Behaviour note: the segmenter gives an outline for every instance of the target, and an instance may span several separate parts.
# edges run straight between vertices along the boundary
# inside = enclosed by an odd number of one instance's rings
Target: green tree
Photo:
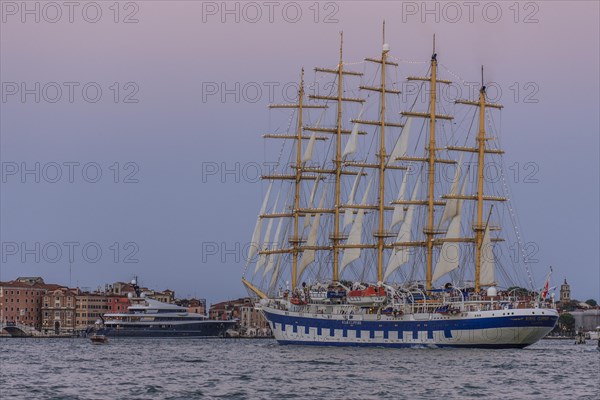
[[[592,299],[589,299],[584,302],[592,307],[596,307],[597,305],[597,304],[596,300]]]
[[[560,315],[558,322],[558,326],[560,327],[560,331],[564,333],[570,333],[574,332],[575,328],[575,319],[572,314],[568,313],[564,313]]]

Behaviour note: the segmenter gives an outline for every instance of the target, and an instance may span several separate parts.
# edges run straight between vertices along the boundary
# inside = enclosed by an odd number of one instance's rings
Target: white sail
[[[281,261],[284,255],[283,253],[278,253],[280,254],[276,254],[277,258],[276,261],[269,286],[269,290],[273,290],[278,278],[279,274]],[[284,239],[287,235],[291,224],[288,223],[285,228],[285,230],[283,234]]]
[[[255,227],[252,237],[248,254],[246,268],[250,262],[255,255],[258,251],[260,244],[260,236],[262,225],[262,220],[261,216],[265,213],[273,183],[273,181],[271,181],[268,188],[264,198]]]
[[[395,145],[393,150],[388,159],[387,166],[397,161],[396,159],[403,156],[406,156],[408,152],[408,146],[412,121],[412,117],[409,117],[406,122],[398,139]]]
[[[270,244],[271,232],[273,224],[274,218],[269,218],[269,219],[263,240],[263,243],[261,247],[262,250],[267,250]],[[266,262],[267,255],[263,254],[260,254],[255,267],[255,275]],[[273,212],[276,212],[278,204],[280,192],[277,197],[273,208]]]
[[[347,241],[347,244],[362,244],[362,236],[364,213],[365,209],[361,208],[358,212]],[[350,248],[344,250],[343,257],[339,267],[340,275],[344,268],[352,262],[360,257],[360,248]],[[372,182],[371,179],[368,184],[362,200],[361,205],[366,205]]]
[[[306,246],[315,246],[316,244],[321,214],[322,213],[316,213],[314,218],[311,224],[311,228],[306,242]],[[306,268],[306,267],[312,263],[315,259],[316,250],[304,250],[298,270],[298,281]],[[324,204],[325,198],[326,190],[323,191],[319,205],[318,209],[322,209]]]
[[[314,200],[318,186],[320,180],[321,179],[317,178],[314,183],[309,200],[308,207],[308,208],[312,208],[313,206]],[[302,231],[303,231],[309,226],[311,218],[311,214],[306,214],[304,217],[304,221]]]
[[[354,205],[354,200],[356,193],[363,171],[362,168],[357,175],[353,184],[350,195],[348,201],[348,205]],[[344,217],[343,221],[342,230],[352,223],[354,215],[353,209],[346,209],[344,213]]]
[[[395,271],[401,266],[408,262],[410,254],[408,247],[400,247],[398,248],[394,248],[388,262],[384,276],[384,281]],[[408,206],[405,219],[400,229],[396,238],[396,242],[407,242],[411,241],[411,235],[413,218],[415,206],[414,204]],[[411,200],[416,201],[420,186],[421,176],[419,175],[412,194]]]
[[[342,158],[348,157],[347,156],[356,152],[358,147],[358,133],[360,125],[359,123],[355,123],[352,130],[349,138],[346,144],[343,153]],[[360,120],[364,111],[365,106],[363,105],[359,114],[358,119]]]
[[[391,229],[399,223],[403,221],[404,217],[404,204],[395,204],[391,222],[390,229]],[[407,183],[407,179],[409,174],[405,172],[399,191],[397,201],[403,201],[405,193]]]
[[[435,281],[458,267],[460,254],[459,249],[459,243],[455,242],[444,242],[440,251],[440,255],[433,274],[432,281]],[[448,239],[460,237],[461,216],[460,212],[454,216],[448,228],[445,238]]]
[[[273,242],[272,250],[278,250],[281,239],[281,231],[284,220],[284,218],[280,218],[277,226]],[[271,254],[268,258],[267,264],[263,272],[263,276],[264,276],[273,269],[276,257],[276,254]]]
[[[455,242],[445,242],[442,246],[438,260],[433,274],[432,281],[435,281],[443,276],[456,269],[459,265],[460,252],[459,251],[459,243]],[[463,199],[458,199],[456,206],[456,213],[453,217],[449,225],[445,238],[448,239],[452,239],[460,237],[461,217]],[[461,195],[464,195],[467,179],[465,178],[462,185]]]
[[[458,214],[459,199],[451,198],[452,199],[447,199],[445,207],[439,224],[441,225],[450,220]],[[460,184],[461,171],[462,161],[462,156],[461,154],[457,167],[453,181],[451,187],[450,194],[454,196],[458,195]]]
[[[491,239],[490,228],[489,223],[485,230],[484,235],[482,242],[481,253],[481,258],[480,281],[482,285],[489,285],[495,283],[495,262],[493,250],[493,243]]]
[[[305,151],[301,160],[304,163],[308,161],[312,160],[313,153],[314,147],[316,140],[316,131],[313,131],[313,132],[310,138]],[[317,129],[320,125],[323,114],[322,112],[316,124]]]

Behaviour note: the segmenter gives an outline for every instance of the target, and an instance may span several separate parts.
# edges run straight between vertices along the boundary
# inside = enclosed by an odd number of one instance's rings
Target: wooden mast
[[[380,122],[380,137],[379,160],[379,197],[378,212],[379,222],[378,226],[377,257],[377,278],[378,282],[383,282],[383,264],[385,231],[385,170],[386,162],[385,133],[385,102],[386,90],[385,88],[386,78],[385,74],[387,57],[389,51],[389,47],[385,42],[385,20],[383,23],[383,33],[381,62],[381,99]]]
[[[436,113],[437,61],[437,55],[435,52],[435,34],[433,40],[433,54],[431,60],[430,91],[429,117],[430,121],[428,154],[429,152],[428,165],[429,170],[428,194],[427,193],[428,208],[427,227],[425,231],[426,237],[427,256],[426,261],[426,290],[432,290],[432,284],[433,255],[434,237],[435,181],[436,145],[436,139],[435,135],[436,121]]]
[[[302,123],[303,109],[304,87],[304,70],[302,67],[299,92],[298,115],[297,136],[296,145],[297,149],[296,156],[296,163],[295,167],[296,171],[295,178],[294,203],[293,215],[294,223],[294,230],[292,242],[292,274],[291,281],[293,291],[297,285],[297,270],[299,249],[298,249],[300,241],[299,236],[299,220],[300,198],[302,167]]]
[[[339,279],[339,255],[340,251],[339,244],[340,237],[339,226],[341,199],[340,201],[340,191],[342,167],[341,154],[342,115],[343,74],[343,32],[340,32],[340,46],[339,53],[338,76],[337,111],[336,151],[335,160],[335,190],[334,223],[334,230],[332,239],[333,251],[333,262],[332,281],[336,283]]]
[[[328,107],[324,105],[308,104],[304,104],[304,71],[302,68],[299,92],[299,99],[298,103],[292,104],[270,104],[268,109],[298,109],[298,119],[297,132],[288,134],[269,134],[263,135],[264,138],[273,139],[291,139],[295,140],[297,144],[296,153],[296,165],[289,165],[295,171],[290,174],[278,174],[278,173],[263,175],[262,180],[290,180],[295,182],[294,201],[293,211],[289,212],[277,212],[263,215],[259,215],[259,218],[293,218],[294,230],[292,236],[288,241],[291,246],[287,248],[270,250],[260,250],[258,254],[272,255],[279,254],[292,254],[292,272],[291,283],[294,288],[297,284],[297,275],[298,255],[304,249],[299,245],[303,242],[298,227],[299,217],[308,215],[312,210],[308,210],[300,208],[300,193],[302,180],[317,180],[321,177],[310,173],[323,173],[324,171],[320,169],[305,168],[302,164],[302,140],[307,140],[312,138],[310,136],[302,135],[303,127],[302,128],[303,111],[306,109],[323,109]],[[265,298],[267,295],[243,277],[242,282],[246,287],[261,298]],[[319,136],[314,138],[316,140],[328,140],[326,137]],[[328,212],[328,210],[324,210],[321,212]],[[304,173],[309,171],[309,175]]]
[[[504,152],[498,149],[486,149],[485,143],[492,138],[486,137],[485,124],[485,113],[487,108],[498,109],[504,108],[499,104],[486,103],[486,88],[483,82],[483,66],[481,67],[482,83],[478,101],[462,100],[457,100],[456,103],[478,107],[479,115],[479,123],[478,134],[476,139],[477,147],[470,147],[448,146],[448,150],[476,153],[478,158],[477,171],[477,193],[474,195],[467,195],[441,196],[444,198],[451,198],[477,201],[476,221],[473,225],[473,230],[475,234],[473,241],[475,248],[475,291],[478,292],[481,288],[481,269],[483,253],[482,248],[483,238],[492,210],[484,222],[483,209],[485,201],[506,201],[507,199],[503,197],[491,196],[486,196],[484,192],[484,180],[485,154],[503,154]],[[501,239],[492,239],[492,241],[497,241]],[[492,282],[484,282],[484,284],[488,284]]]
[[[482,84],[479,95],[479,128],[477,140],[478,148],[478,161],[477,184],[477,220],[474,227],[475,235],[475,289],[476,293],[480,291],[481,279],[480,280],[481,271],[482,243],[485,230],[483,218],[484,190],[484,167],[485,145],[486,138],[485,135],[485,109],[486,105],[485,100],[486,88],[483,83],[483,65],[482,68]]]

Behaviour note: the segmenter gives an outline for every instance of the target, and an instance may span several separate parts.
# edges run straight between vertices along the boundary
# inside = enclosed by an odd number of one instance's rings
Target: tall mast
[[[477,211],[476,220],[473,226],[475,237],[471,239],[475,246],[475,291],[478,292],[481,286],[481,271],[483,252],[482,246],[484,235],[489,219],[489,214],[486,222],[484,220],[483,211],[484,201],[506,201],[507,199],[503,197],[484,195],[484,180],[485,154],[503,154],[503,150],[486,148],[485,144],[490,138],[486,137],[485,126],[485,113],[487,108],[498,109],[504,108],[501,104],[486,103],[486,88],[483,83],[483,65],[482,67],[482,85],[479,93],[479,97],[478,101],[463,100],[456,100],[455,103],[468,105],[478,107],[479,111],[479,125],[477,139],[476,138],[477,146],[473,147],[447,146],[448,150],[462,151],[464,152],[477,153],[478,158],[477,173],[477,193],[474,195],[467,195],[441,196],[444,198],[451,198],[477,201]],[[483,284],[489,284],[493,282],[483,282]]]
[[[292,252],[292,275],[291,279],[292,285],[292,289],[295,289],[297,285],[297,276],[298,256],[299,252],[298,248],[300,243],[299,236],[299,220],[300,198],[302,167],[302,123],[303,109],[304,87],[304,70],[302,67],[299,92],[298,114],[297,137],[296,145],[297,149],[296,160],[295,188],[294,193],[294,208],[293,212],[294,226],[294,230],[292,242],[293,247]]]
[[[385,171],[386,159],[385,136],[385,102],[386,90],[385,88],[386,78],[385,74],[387,57],[389,49],[385,42],[385,20],[383,23],[383,44],[381,60],[382,61],[381,72],[381,101],[380,124],[380,137],[379,160],[379,193],[378,216],[379,218],[377,250],[377,278],[378,282],[383,281],[383,257],[384,253],[385,225],[384,215],[385,209]]]
[[[474,227],[475,233],[475,291],[479,293],[481,282],[480,278],[481,270],[482,244],[485,228],[483,219],[484,189],[484,167],[485,145],[486,138],[485,135],[485,109],[486,105],[485,100],[486,88],[483,84],[483,65],[482,67],[482,84],[479,95],[479,130],[477,139],[478,149],[478,162],[477,185],[477,221]]]
[[[425,232],[426,236],[427,257],[426,262],[426,289],[431,291],[432,285],[432,278],[434,235],[434,211],[435,189],[435,174],[436,152],[436,139],[435,135],[436,121],[436,109],[437,65],[437,55],[435,52],[435,34],[433,40],[433,52],[431,60],[430,91],[430,105],[429,103],[430,115],[429,144],[428,149],[429,157],[428,161],[429,171],[428,196],[427,194],[428,208],[427,227]]]
[[[342,167],[341,152],[342,117],[342,105],[343,83],[343,32],[340,32],[340,46],[339,53],[338,76],[337,112],[336,150],[335,161],[335,191],[334,224],[334,233],[332,238],[333,250],[333,267],[332,280],[335,282],[339,280],[339,255],[340,251],[339,244],[340,237],[339,226],[341,199],[340,201],[340,191]]]

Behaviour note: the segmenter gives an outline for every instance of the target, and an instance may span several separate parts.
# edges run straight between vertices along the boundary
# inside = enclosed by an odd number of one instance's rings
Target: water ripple
[[[280,346],[271,340],[229,340],[117,339],[104,346],[93,346],[85,339],[0,339],[0,393],[3,399],[67,399],[78,400],[119,398],[144,399],[244,399],[317,398],[321,400],[338,399],[456,399],[475,398],[498,399],[530,399],[553,398],[600,399],[598,376],[600,368],[600,354],[592,345],[574,346],[571,341],[545,341],[524,350],[439,349],[319,348],[295,346]]]

